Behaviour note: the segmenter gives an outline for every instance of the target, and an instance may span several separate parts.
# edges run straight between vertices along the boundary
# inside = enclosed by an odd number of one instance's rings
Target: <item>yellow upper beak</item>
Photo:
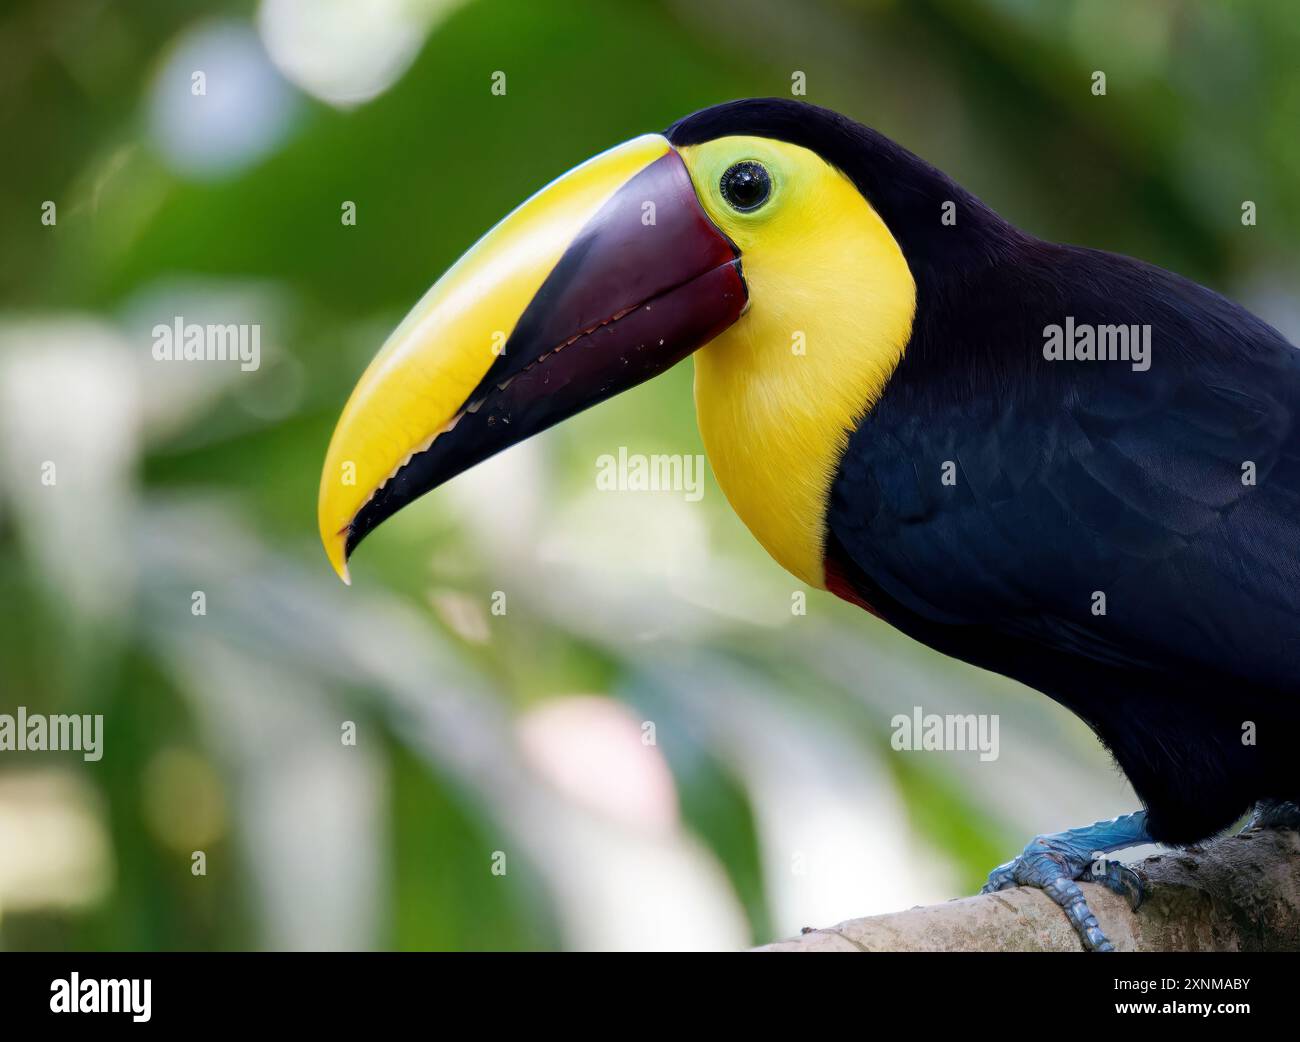
[[[351,394],[333,433],[323,469],[318,502],[319,531],[330,562],[343,581],[348,583],[347,532],[358,512],[397,470],[455,421],[468,396],[483,380],[526,308],[577,234],[621,186],[671,149],[661,135],[644,135],[600,154],[545,187],[500,222],[434,284],[383,345]]]

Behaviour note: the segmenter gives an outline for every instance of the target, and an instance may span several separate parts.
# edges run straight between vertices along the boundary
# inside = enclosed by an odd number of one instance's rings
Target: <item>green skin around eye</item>
[[[785,207],[785,196],[792,186],[790,174],[778,154],[765,150],[761,142],[746,142],[742,148],[728,147],[706,148],[694,155],[691,167],[692,176],[699,187],[706,206],[728,231],[743,250],[752,235],[765,226]],[[766,172],[769,184],[768,193],[762,204],[748,210],[738,209],[724,194],[722,187],[724,176],[737,166],[745,163],[755,163]]]

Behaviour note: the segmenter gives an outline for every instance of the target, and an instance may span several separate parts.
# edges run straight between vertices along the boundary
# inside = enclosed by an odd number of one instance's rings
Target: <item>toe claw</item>
[[[1094,882],[1127,899],[1132,911],[1137,911],[1146,897],[1146,886],[1141,876],[1134,870],[1128,866],[1116,861],[1106,861],[1104,871],[1098,872],[1093,864],[1078,878],[1084,881]]]
[[[1095,915],[1088,906],[1084,894],[1076,882],[1064,877],[1060,877],[1044,888],[1045,892],[1061,906],[1087,948],[1092,951],[1113,951],[1114,947],[1104,934]]]
[[[1248,831],[1273,828],[1300,829],[1300,806],[1293,802],[1269,799],[1259,801],[1253,809],[1249,820],[1241,830],[1243,833]]]
[[[980,890],[980,894],[989,894],[1014,887],[1019,885],[1014,873],[1015,862],[1011,862],[998,867],[990,872],[988,879]]]

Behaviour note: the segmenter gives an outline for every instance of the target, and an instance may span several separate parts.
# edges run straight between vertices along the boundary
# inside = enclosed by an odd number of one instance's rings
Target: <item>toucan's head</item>
[[[319,496],[319,529],[331,562],[346,582],[348,557],[368,532],[413,500],[504,448],[665,371],[699,348],[696,396],[707,450],[726,492],[760,540],[797,575],[818,582],[822,496],[847,432],[877,394],[905,347],[917,296],[913,275],[885,215],[891,212],[902,222],[925,206],[936,228],[944,178],[886,139],[834,113],[794,101],[754,100],[720,105],[601,153],[551,183],[506,217],[435,283],[385,343],[352,392],[329,445]],[[746,459],[765,454],[772,470],[801,469],[775,488],[743,475]]]

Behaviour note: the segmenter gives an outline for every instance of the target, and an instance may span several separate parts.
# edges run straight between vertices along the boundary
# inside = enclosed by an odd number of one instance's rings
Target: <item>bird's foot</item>
[[[1257,802],[1249,820],[1241,831],[1268,828],[1284,828],[1300,830],[1300,805],[1290,801],[1268,799]]]
[[[1146,894],[1142,878],[1131,868],[1101,855],[1106,852],[1148,841],[1145,826],[1145,811],[1072,831],[1035,837],[1018,857],[992,871],[981,893],[991,893],[1017,886],[1039,887],[1061,907],[1089,951],[1113,951],[1114,947],[1104,934],[1078,883],[1095,882],[1126,898],[1135,912]]]
[[[1039,887],[1061,907],[1090,951],[1113,951],[1114,947],[1104,934],[1078,883],[1086,881],[1098,883],[1129,900],[1131,907],[1136,910],[1146,895],[1142,881],[1134,870],[1118,862],[1101,859],[1096,864],[1091,858],[1055,847],[1052,835],[1034,838],[1020,856],[992,871],[981,893],[990,893],[1016,886]]]

